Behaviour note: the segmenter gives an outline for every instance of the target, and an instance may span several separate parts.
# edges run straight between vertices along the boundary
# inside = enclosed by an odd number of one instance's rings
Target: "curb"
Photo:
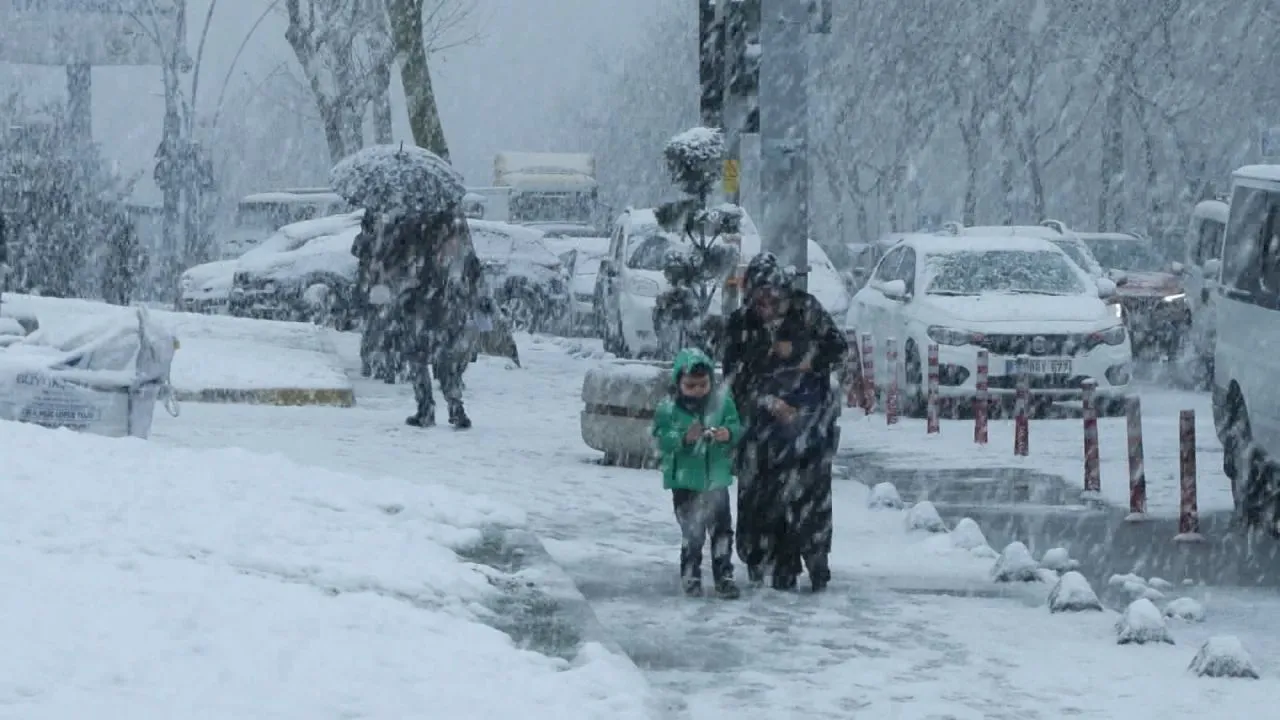
[[[538,587],[561,604],[564,611],[581,630],[583,641],[600,644],[636,669],[637,673],[644,675],[630,657],[605,629],[576,584],[564,569],[555,561],[537,536],[526,530],[513,529],[505,531],[503,536],[504,544],[520,553],[528,567],[537,567],[540,573],[537,582]]]
[[[266,405],[287,407],[310,406],[352,407],[356,405],[354,388],[273,388],[251,389],[207,388],[200,390],[185,390],[175,389],[174,394],[178,401],[198,403]]]

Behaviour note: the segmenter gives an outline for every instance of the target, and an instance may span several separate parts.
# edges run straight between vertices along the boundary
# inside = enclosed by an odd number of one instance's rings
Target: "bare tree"
[[[430,54],[475,38],[464,30],[474,10],[473,0],[385,0],[385,10],[389,19],[390,35],[405,92],[411,130],[416,144],[448,160],[449,152],[432,82],[429,63]]]

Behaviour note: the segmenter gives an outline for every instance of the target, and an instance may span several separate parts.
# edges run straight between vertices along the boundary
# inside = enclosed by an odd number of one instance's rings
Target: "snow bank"
[[[1041,579],[1038,572],[1039,568],[1025,544],[1015,541],[1006,546],[992,569],[992,578],[997,582],[1036,582]]]
[[[1047,550],[1042,557],[1040,564],[1041,568],[1060,573],[1064,573],[1078,569],[1080,565],[1079,562],[1071,558],[1068,551],[1064,548],[1059,547]]]
[[[1205,618],[1205,609],[1201,603],[1189,597],[1180,597],[1169,602],[1165,607],[1164,615],[1169,618],[1174,618],[1188,622],[1202,623]]]
[[[1236,636],[1215,636],[1206,641],[1191,663],[1189,669],[1197,675],[1203,677],[1223,677],[1257,679],[1260,677],[1251,657]]]
[[[347,475],[237,450],[178,450],[130,439],[116,440],[0,422],[0,453],[6,460],[0,479],[0,573],[20,592],[0,593],[0,644],[15,649],[0,660],[8,710],[14,717],[188,717],[194,707],[205,717],[418,717],[644,717],[645,684],[632,665],[598,646],[584,645],[571,662],[518,648],[509,636],[485,624],[507,575],[488,566],[463,562],[453,550],[475,546],[485,527],[522,525],[523,514],[506,506],[421,482]]]
[[[921,501],[912,506],[906,514],[905,523],[907,529],[911,531],[922,531],[934,533],[947,533],[947,528],[935,506],[930,501]]]
[[[904,504],[895,486],[889,482],[881,482],[874,486],[868,498],[867,508],[872,509],[902,509]]]
[[[1174,644],[1164,618],[1154,604],[1148,599],[1140,598],[1129,604],[1116,625],[1117,644],[1130,644],[1163,643]]]
[[[1067,571],[1058,581],[1051,591],[1048,597],[1049,608],[1052,613],[1092,611],[1102,611],[1103,608],[1096,594],[1082,574],[1075,571]]]

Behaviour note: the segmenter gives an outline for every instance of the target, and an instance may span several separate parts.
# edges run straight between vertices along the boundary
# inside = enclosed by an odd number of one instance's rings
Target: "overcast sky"
[[[656,7],[672,0],[478,0],[477,17],[485,22],[479,42],[434,58],[433,72],[445,129],[454,161],[474,185],[491,183],[493,153],[504,149],[574,150],[579,148],[556,147],[555,114],[563,101],[599,102],[589,96],[608,66],[600,60],[634,42],[643,41],[643,28]],[[163,109],[159,68],[98,68],[94,74],[94,134],[106,154],[124,173],[149,169],[160,137]],[[208,113],[214,105],[238,46],[270,0],[220,0],[211,27],[201,78],[199,110]],[[284,39],[284,16],[277,12],[260,25],[234,70],[231,85],[249,83],[283,62],[292,62],[292,54]],[[0,64],[0,89],[19,83],[34,97],[56,97],[66,91],[63,69]],[[209,0],[190,0],[192,52]],[[397,110],[397,140],[408,136],[402,104]]]

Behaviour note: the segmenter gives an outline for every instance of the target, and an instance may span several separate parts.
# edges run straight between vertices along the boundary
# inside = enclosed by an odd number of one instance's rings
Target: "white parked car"
[[[601,262],[608,254],[610,242],[608,237],[575,236],[569,237],[548,237],[542,242],[559,257],[567,276],[569,300],[566,322],[571,330],[596,332],[599,324],[596,315],[595,290]]]
[[[1212,388],[1213,358],[1216,336],[1215,326],[1216,314],[1216,287],[1221,267],[1223,242],[1229,215],[1229,204],[1219,200],[1209,200],[1198,203],[1193,210],[1186,245],[1186,258],[1184,277],[1186,297],[1191,314],[1190,346],[1193,358],[1199,366],[1199,373],[1207,386]]]
[[[1223,471],[1231,479],[1237,512],[1251,525],[1260,525],[1274,532],[1280,531],[1276,523],[1276,500],[1273,495],[1280,452],[1280,356],[1276,355],[1280,344],[1280,165],[1242,167],[1234,173],[1218,289],[1213,400],[1215,424],[1223,447]]]
[[[967,238],[962,242],[944,235],[905,237],[881,259],[867,285],[855,295],[845,325],[850,331],[872,334],[875,349],[876,385],[884,390],[891,379],[884,362],[888,339],[895,339],[903,369],[901,389],[904,409],[912,414],[924,411],[927,349],[931,343],[939,345],[939,395],[945,399],[974,397],[978,349],[989,352],[989,390],[993,400],[1013,401],[1020,357],[1026,364],[1032,396],[1046,400],[1079,400],[1083,381],[1090,378],[1097,380],[1099,405],[1106,413],[1122,409],[1131,374],[1132,354],[1128,332],[1104,300],[1116,290],[1111,280],[1093,278],[1050,241],[1023,237]]]
[[[656,353],[660,345],[654,331],[653,312],[658,297],[670,288],[663,273],[668,252],[687,252],[689,243],[677,235],[661,230],[652,209],[630,209],[617,219],[607,255],[601,264],[595,292],[597,313],[606,350],[623,357]],[[849,303],[849,296],[843,280],[826,254],[816,242],[810,240],[808,247],[809,263],[808,290],[837,318],[844,314]],[[762,244],[758,230],[749,216],[743,211],[740,223],[740,247],[742,264],[761,250]],[[722,313],[719,286],[711,297],[710,316],[715,317]]]

